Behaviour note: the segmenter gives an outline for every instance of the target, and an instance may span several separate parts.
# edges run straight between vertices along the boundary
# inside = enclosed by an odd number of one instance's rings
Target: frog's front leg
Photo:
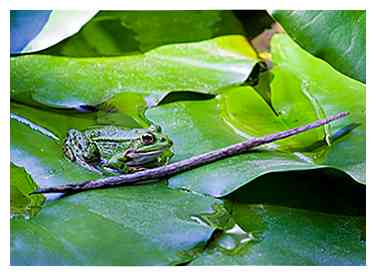
[[[100,165],[101,169],[106,172],[110,174],[120,174],[118,173],[124,174],[131,173],[131,171],[129,167],[127,165],[124,159],[123,154],[119,153],[120,154],[116,154],[113,156],[108,160],[102,160],[102,162]]]

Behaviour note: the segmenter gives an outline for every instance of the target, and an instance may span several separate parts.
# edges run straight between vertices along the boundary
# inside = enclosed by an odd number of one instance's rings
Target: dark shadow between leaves
[[[226,199],[242,203],[253,204],[266,204],[303,209],[333,214],[356,216],[365,216],[366,208],[366,190],[365,185],[360,184],[355,181],[348,175],[336,169],[316,169],[314,170],[270,173],[260,177],[227,196]]]
[[[266,29],[269,29],[274,22],[273,18],[270,16],[266,10],[236,10],[234,12],[237,17],[242,23],[247,33],[248,37],[252,39],[261,33]]]
[[[175,91],[168,93],[158,104],[158,105],[162,105],[180,101],[192,101],[209,100],[215,98],[215,95],[191,91]]]

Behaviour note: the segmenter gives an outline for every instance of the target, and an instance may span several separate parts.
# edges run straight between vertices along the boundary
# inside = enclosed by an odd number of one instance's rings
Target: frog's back
[[[112,126],[103,126],[101,127],[96,127],[85,131],[85,135],[91,139],[95,141],[106,141],[110,140],[115,141],[121,141],[134,140],[140,137],[141,134],[145,132],[145,130],[143,129],[128,129],[120,127]]]
[[[96,144],[103,158],[111,157],[114,153],[122,152],[126,150],[134,140],[139,138],[141,134],[146,131],[143,129],[129,129],[113,126],[105,126],[101,127],[96,127],[85,131],[85,135],[92,141]]]

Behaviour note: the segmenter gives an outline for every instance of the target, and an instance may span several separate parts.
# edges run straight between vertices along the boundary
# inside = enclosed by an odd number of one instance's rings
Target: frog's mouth
[[[136,151],[128,152],[127,151],[126,156],[131,160],[127,161],[127,165],[133,166],[134,165],[140,165],[152,162],[157,160],[159,156],[161,156],[169,147],[166,146],[153,151],[145,151],[147,150],[140,151]]]

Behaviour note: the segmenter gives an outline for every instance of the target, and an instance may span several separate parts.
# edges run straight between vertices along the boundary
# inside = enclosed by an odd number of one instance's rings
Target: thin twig
[[[258,138],[253,138],[243,142],[196,156],[180,161],[163,166],[134,173],[108,177],[96,180],[91,180],[76,184],[68,184],[54,187],[40,188],[30,194],[47,193],[70,193],[93,189],[112,187],[129,184],[134,184],[150,180],[154,180],[169,177],[175,174],[192,169],[196,167],[216,161],[223,158],[233,156],[244,152],[252,148],[275,141],[299,134],[308,130],[316,128],[349,115],[349,112],[341,112],[324,119],[319,120],[301,127],[294,128],[262,137]]]

